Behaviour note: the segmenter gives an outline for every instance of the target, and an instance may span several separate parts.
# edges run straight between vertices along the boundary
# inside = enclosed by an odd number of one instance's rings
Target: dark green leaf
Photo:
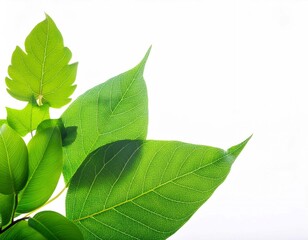
[[[37,131],[41,131],[47,128],[54,127],[56,126],[59,127],[61,134],[62,142],[62,146],[67,146],[73,143],[75,140],[77,136],[77,127],[75,126],[65,128],[63,123],[62,120],[63,119],[49,119],[44,121],[38,126]]]
[[[6,195],[0,194],[0,227],[4,227],[11,222],[12,216],[14,211],[15,203],[15,196],[14,194]]]
[[[212,147],[188,144],[179,142],[151,141],[121,141],[110,144],[96,150],[88,157],[75,174],[71,181],[66,200],[67,217],[79,225],[86,239],[165,239],[178,230],[211,195],[227,176],[234,160],[244,147],[248,140],[226,151]]]
[[[7,194],[17,193],[22,190],[25,185],[27,181],[28,175],[28,154],[26,145],[21,137],[12,129],[8,125],[4,124],[0,127],[0,189],[0,193]]]
[[[30,212],[44,204],[51,196],[55,189],[62,171],[63,163],[61,136],[58,127],[49,128],[39,132],[32,138],[28,145],[29,157],[29,179],[24,189],[20,194],[20,198],[17,209],[17,212],[22,213]]]
[[[47,14],[46,19],[37,25],[31,32],[26,39],[25,44],[25,52],[18,46],[13,53],[11,63],[8,69],[9,78],[6,78],[7,90],[16,99],[30,102],[33,96],[40,105],[47,103],[52,107],[57,108],[64,106],[70,101],[70,96],[74,91],[76,86],[72,85],[75,81],[77,69],[77,64],[68,64],[72,56],[71,51],[64,46],[62,35],[53,21]]]
[[[33,218],[29,219],[29,225],[33,228],[37,230],[39,232],[49,240],[66,240],[70,239],[75,240],[82,240],[83,238],[82,234],[78,227],[72,222],[63,216],[58,213],[50,211],[46,211],[36,214]]]
[[[44,104],[43,106],[38,106],[35,102],[33,103],[29,102],[27,105],[24,109],[20,110],[13,109],[9,108],[7,108],[7,118],[8,124],[22,136],[24,136],[28,133],[36,129],[40,122],[44,120],[49,118],[49,108],[48,104]]]
[[[28,223],[25,221],[20,221],[12,227],[10,228],[0,235],[0,240],[50,240],[43,236],[38,232],[29,226],[28,227]]]
[[[148,105],[146,85],[143,76],[144,69],[150,50],[149,49],[141,63],[132,69],[111,79],[110,80],[91,89],[82,95],[72,103],[62,116],[63,121],[65,126],[78,126],[78,133],[75,142],[64,149],[65,156],[64,167],[63,171],[66,182],[68,182],[88,154],[97,148],[108,143],[124,139],[145,139],[147,133],[148,115],[147,105]]]

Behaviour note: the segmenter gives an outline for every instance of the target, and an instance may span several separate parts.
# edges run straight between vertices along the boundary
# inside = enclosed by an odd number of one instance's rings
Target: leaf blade
[[[214,191],[224,180],[228,174],[235,157],[233,153],[237,154],[246,146],[247,141],[228,151],[211,147],[174,142],[154,141],[119,141],[103,147],[92,153],[82,165],[71,181],[66,200],[67,216],[80,226],[86,239],[94,234],[103,239],[113,236],[118,239],[165,239],[170,236],[182,226],[205,201],[211,196]],[[88,203],[95,202],[95,206]]]
[[[61,117],[65,126],[77,126],[78,135],[76,139],[71,145],[64,148],[65,157],[63,174],[66,182],[68,182],[87,155],[97,148],[108,143],[123,139],[145,139],[147,133],[148,115],[147,103],[148,104],[146,85],[143,77],[143,73],[146,62],[150,52],[150,48],[141,62],[136,67],[109,80],[91,89],[82,95],[68,107]]]
[[[55,189],[62,171],[63,161],[62,150],[61,135],[57,126],[53,128],[49,128],[39,132],[32,138],[28,145],[29,153],[29,179],[24,189],[19,196],[20,199],[18,204],[17,211],[19,213],[24,213],[29,212],[43,205],[50,197]]]
[[[4,232],[5,233],[0,234],[0,240],[48,240],[44,237],[38,232],[29,226],[27,222],[25,221],[20,221],[12,227]]]
[[[71,52],[68,48],[64,47],[63,39],[61,34],[53,20],[46,14],[46,19],[37,25],[35,27],[27,37],[25,43],[25,52],[18,46],[13,53],[11,64],[8,69],[9,77],[6,78],[7,90],[13,97],[19,100],[30,102],[33,97],[38,101],[39,105],[46,103],[55,108],[59,108],[67,104],[70,100],[69,96],[72,94],[76,86],[72,85],[75,81],[77,69],[77,63],[69,64],[72,56]]]
[[[4,227],[11,222],[12,217],[14,213],[14,209],[15,203],[14,194],[7,195],[1,194],[0,195],[0,227]]]

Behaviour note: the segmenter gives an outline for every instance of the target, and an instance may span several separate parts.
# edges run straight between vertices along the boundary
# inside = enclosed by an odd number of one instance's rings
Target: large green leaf
[[[75,142],[64,149],[64,169],[63,171],[66,182],[68,182],[88,154],[97,148],[108,143],[124,139],[145,139],[147,132],[148,116],[147,103],[148,105],[146,85],[143,76],[144,69],[150,50],[149,49],[144,58],[136,67],[109,80],[89,90],[72,103],[62,116],[63,121],[65,126],[77,126],[78,133]]]
[[[214,191],[224,180],[228,174],[233,162],[247,143],[248,139],[242,143],[231,148],[227,151],[212,147],[188,144],[179,142],[151,141],[120,141],[102,147],[95,151],[88,157],[75,174],[71,181],[66,200],[66,209],[68,218],[78,224],[86,239],[165,239],[178,230],[211,195]]]
[[[20,221],[12,227],[5,231],[4,233],[0,234],[0,240],[50,240],[43,236],[38,232],[29,226],[27,222],[25,221]]]
[[[81,232],[77,226],[72,222],[68,219],[58,213],[50,211],[45,211],[37,214],[32,218],[29,219],[29,225],[35,229],[39,232],[49,240],[66,240],[70,239],[75,240],[83,240],[83,236]]]
[[[61,136],[58,126],[53,128],[49,128],[39,132],[32,138],[28,145],[29,157],[29,179],[24,189],[20,194],[20,198],[17,209],[17,213],[25,213],[33,210],[44,204],[51,196],[55,189],[62,171],[63,163]]]
[[[0,193],[7,194],[17,193],[22,190],[25,185],[27,181],[28,175],[28,154],[26,145],[21,137],[12,129],[6,124],[3,124],[0,128],[0,189]]]
[[[31,32],[26,39],[25,44],[26,53],[18,46],[13,53],[11,63],[8,69],[9,78],[6,78],[7,90],[14,98],[24,101],[30,101],[34,97],[40,105],[47,102],[51,107],[59,108],[67,104],[70,100],[69,96],[74,92],[76,86],[72,85],[75,81],[77,69],[77,64],[68,64],[72,56],[71,51],[64,46],[62,35],[53,21],[47,14],[46,19],[37,25]]]
[[[15,195],[13,194],[8,195],[0,194],[0,227],[4,227],[11,222],[13,214],[14,214],[15,200]]]
[[[8,124],[22,136],[24,136],[28,133],[36,129],[40,122],[41,122],[46,119],[49,119],[49,108],[48,104],[44,104],[43,106],[38,106],[35,102],[31,103],[30,101],[24,109],[20,110],[13,109],[11,108],[7,108],[7,118]]]

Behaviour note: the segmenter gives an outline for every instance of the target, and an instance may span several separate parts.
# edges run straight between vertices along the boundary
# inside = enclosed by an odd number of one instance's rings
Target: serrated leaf
[[[26,145],[21,137],[11,128],[7,124],[3,124],[0,128],[0,189],[0,193],[5,194],[10,194],[14,193],[17,194],[25,185],[27,181],[28,175],[28,154]]]
[[[50,211],[45,211],[37,214],[32,218],[29,219],[29,225],[33,228],[37,230],[39,232],[49,240],[68,240],[66,239],[82,240],[83,238],[82,234],[78,227],[72,222],[63,216],[58,213]]]
[[[65,157],[63,174],[67,183],[69,181],[87,155],[97,148],[108,143],[124,139],[145,139],[147,133],[148,115],[148,111],[147,107],[148,103],[146,85],[143,76],[144,69],[150,50],[149,49],[144,58],[136,67],[109,80],[89,90],[72,103],[62,116],[63,121],[65,126],[77,126],[78,130],[77,137],[73,144],[69,145],[64,149]]]
[[[4,233],[0,234],[0,240],[50,240],[43,236],[38,232],[29,226],[28,227],[28,223],[25,221],[20,221],[12,227],[5,231]]]
[[[7,110],[7,118],[8,124],[22,136],[24,136],[30,132],[36,129],[40,122],[44,120],[49,118],[49,108],[48,104],[44,104],[43,106],[39,106],[35,103],[30,103],[27,104],[27,105],[24,109],[20,110],[18,110],[10,108],[6,108]]]
[[[11,222],[11,221],[13,214],[15,205],[15,201],[14,194],[7,195],[1,194],[0,195],[0,227],[4,227]]]
[[[55,189],[62,171],[63,163],[62,148],[60,130],[56,127],[52,128],[49,128],[39,132],[31,139],[28,145],[29,157],[29,179],[24,189],[19,196],[20,199],[18,204],[17,211],[19,213],[24,213],[29,212],[43,205],[51,196]]]
[[[10,94],[15,98],[22,101],[29,101],[34,97],[40,105],[46,103],[55,108],[59,108],[67,104],[70,100],[70,96],[74,91],[77,85],[72,85],[75,81],[77,69],[77,63],[69,64],[72,56],[71,52],[68,48],[64,46],[62,35],[53,21],[47,14],[46,19],[37,25],[31,32],[26,39],[25,44],[25,52],[18,46],[13,53],[11,63],[8,69],[9,77],[6,78],[7,89]]]
[[[66,200],[67,217],[75,222],[81,229],[86,239],[166,239],[179,229],[212,194],[219,185],[224,181],[230,170],[232,164],[249,139],[227,151],[212,147],[188,144],[179,142],[153,141],[119,141],[102,147],[90,154],[73,177],[70,184]]]

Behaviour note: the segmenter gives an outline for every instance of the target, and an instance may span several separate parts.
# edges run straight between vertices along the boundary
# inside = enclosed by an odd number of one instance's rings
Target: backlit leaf
[[[215,190],[226,178],[235,159],[244,147],[249,139],[231,148],[227,151],[212,147],[188,144],[179,142],[155,141],[119,141],[100,148],[89,155],[71,180],[66,200],[67,217],[77,223],[84,235],[85,239],[166,239],[179,229],[212,194]]]
[[[11,128],[7,124],[3,124],[0,128],[0,189],[0,193],[5,194],[10,194],[14,193],[17,194],[25,185],[27,181],[28,175],[28,153],[26,145],[21,137]]]
[[[14,194],[7,195],[1,194],[0,195],[0,227],[1,227],[5,226],[11,222],[12,217],[15,204]]]
[[[17,211],[19,213],[25,213],[33,210],[44,204],[50,197],[55,189],[62,171],[63,163],[61,136],[58,127],[49,128],[37,133],[30,141],[28,145],[29,157],[29,179],[24,189],[19,196],[20,199],[18,204]]]
[[[33,96],[40,105],[47,103],[52,107],[57,108],[64,106],[70,101],[70,96],[74,91],[76,86],[72,85],[75,81],[77,69],[77,63],[69,64],[72,56],[71,51],[64,46],[62,35],[53,21],[47,14],[46,19],[37,25],[31,32],[26,39],[25,44],[25,52],[18,46],[13,53],[11,63],[8,69],[9,77],[6,78],[7,90],[16,99],[30,102]]]
[[[12,227],[10,228],[0,235],[0,240],[50,240],[43,236],[38,232],[29,226],[28,227],[28,222],[24,221],[20,221]]]
[[[66,182],[68,182],[88,154],[97,148],[108,143],[124,139],[145,139],[147,133],[148,115],[147,105],[148,106],[147,92],[143,74],[144,69],[150,50],[150,48],[144,58],[136,67],[109,80],[89,90],[72,103],[62,116],[63,121],[65,126],[77,126],[77,138],[72,144],[64,148],[64,169],[63,171]]]

